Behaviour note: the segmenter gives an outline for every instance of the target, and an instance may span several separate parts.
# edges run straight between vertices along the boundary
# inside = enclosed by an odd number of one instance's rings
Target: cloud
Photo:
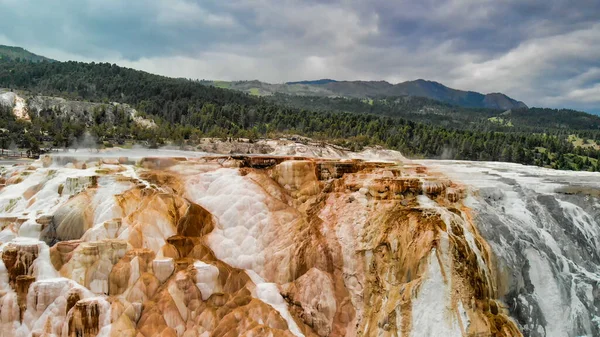
[[[170,76],[206,79],[258,79],[271,82],[323,78],[401,81],[422,78],[434,80],[456,88],[486,92],[503,92],[530,105],[600,110],[598,90],[600,78],[600,2],[557,0],[541,2],[537,0],[422,0],[374,0],[367,2],[359,0],[233,0],[227,1],[201,0],[68,0],[57,2],[37,0],[0,0],[3,18],[0,22],[0,42],[9,41],[43,55],[62,60],[105,61]]]
[[[581,89],[576,89],[568,92],[566,96],[570,99],[579,100],[586,103],[600,103],[600,83],[595,83],[592,87]]]
[[[157,10],[156,23],[160,25],[165,25],[171,27],[185,26],[193,28],[198,25],[205,25],[217,28],[224,28],[236,26],[236,20],[231,16],[227,14],[222,14],[212,13],[203,8],[197,3],[185,0],[161,0],[156,3]]]
[[[600,51],[600,24],[595,24],[587,28],[560,34],[527,40],[499,57],[484,61],[467,63],[458,68],[454,69],[455,85],[465,87],[472,87],[477,86],[485,91],[502,91],[516,95],[520,93],[525,101],[530,101],[536,104],[554,106],[570,106],[593,110],[595,105],[588,103],[596,103],[600,102],[597,95],[598,91],[596,85],[600,79],[599,63],[596,56]]]

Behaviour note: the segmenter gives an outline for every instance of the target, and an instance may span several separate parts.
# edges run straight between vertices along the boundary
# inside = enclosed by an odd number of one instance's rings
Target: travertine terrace
[[[31,164],[3,168],[0,195],[2,259],[0,265],[0,336],[185,336],[510,336],[535,335],[521,323],[508,303],[510,271],[498,269],[498,254],[478,229],[476,212],[468,205],[472,189],[427,166],[404,161],[376,161],[269,156],[123,157],[47,157]]]

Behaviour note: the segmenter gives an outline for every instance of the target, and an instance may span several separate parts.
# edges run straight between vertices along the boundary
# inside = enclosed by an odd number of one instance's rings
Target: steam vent
[[[0,168],[0,336],[124,337],[261,336],[399,336],[487,337],[600,336],[600,176],[590,173],[562,172],[511,164],[338,158],[331,159],[276,156],[110,157],[45,157],[35,162]]]

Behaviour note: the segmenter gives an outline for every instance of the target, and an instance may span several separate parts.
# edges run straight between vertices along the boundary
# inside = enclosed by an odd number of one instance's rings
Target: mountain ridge
[[[6,58],[12,60],[20,59],[22,60],[36,62],[45,62],[43,61],[51,62],[55,62],[57,61],[40,55],[35,54],[21,47],[15,46],[0,45],[0,59]]]
[[[338,96],[369,99],[379,97],[413,96],[429,98],[442,102],[469,108],[487,108],[503,110],[522,108],[527,108],[526,104],[521,101],[516,100],[502,93],[495,93],[483,94],[478,92],[453,89],[435,81],[420,79],[393,84],[386,81],[363,81],[359,80],[349,81],[342,81],[326,78],[324,79],[296,81],[287,82],[282,84],[272,84],[257,80],[228,82],[224,81],[201,81],[201,83],[223,88],[236,90],[259,96],[270,95],[277,93],[306,96]],[[5,58],[12,60],[19,59],[34,62],[57,62],[49,58],[32,53],[21,47],[0,45],[0,59]]]
[[[274,84],[256,80],[250,81],[233,81],[229,82],[219,81],[202,81],[206,84],[240,91],[259,96],[268,96],[278,93],[303,96],[336,96],[367,99],[382,97],[412,96],[429,98],[442,102],[469,108],[487,108],[503,110],[523,108],[529,108],[524,102],[516,100],[502,93],[497,92],[484,94],[478,92],[453,89],[435,81],[420,79],[393,84],[383,80],[377,81],[347,80],[341,81],[330,79],[295,81],[280,84]]]
[[[298,81],[286,82],[285,84],[291,85],[296,84],[305,84],[312,85],[312,84],[316,85],[325,84],[333,82],[338,82],[337,80],[329,79],[321,79],[317,80],[308,80]]]

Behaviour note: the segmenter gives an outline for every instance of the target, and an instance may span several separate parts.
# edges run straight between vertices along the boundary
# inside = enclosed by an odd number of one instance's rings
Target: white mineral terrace
[[[0,167],[0,336],[321,336],[600,336],[600,174],[558,171],[514,164],[452,161],[409,161],[393,150],[369,149],[359,153],[290,142],[262,141],[273,150],[264,155],[218,154],[172,150],[146,150],[70,151],[24,164]]]

